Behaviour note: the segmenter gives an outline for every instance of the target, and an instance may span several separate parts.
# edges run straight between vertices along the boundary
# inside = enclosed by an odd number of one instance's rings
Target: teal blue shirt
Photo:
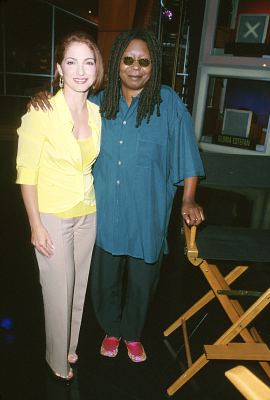
[[[106,251],[114,255],[126,255],[142,259],[149,263],[153,263],[157,260],[162,249],[166,247],[166,234],[173,200],[177,186],[183,184],[184,177],[203,176],[204,172],[196,142],[190,114],[174,91],[166,86],[162,86],[161,93],[160,118],[154,112],[148,124],[144,119],[139,128],[135,128],[138,103],[138,97],[134,97],[129,108],[123,96],[120,98],[119,111],[115,120],[102,119],[101,148],[99,157],[94,166],[94,184],[96,193],[97,215],[97,235],[96,244]],[[90,99],[99,104],[102,93]]]

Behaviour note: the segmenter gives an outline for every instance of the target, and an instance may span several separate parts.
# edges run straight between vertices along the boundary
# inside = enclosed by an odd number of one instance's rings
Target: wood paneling
[[[133,28],[133,22],[136,9],[137,0],[99,0],[99,15],[98,38],[98,43],[104,62],[106,68],[111,47],[113,42],[116,37],[121,32]]]

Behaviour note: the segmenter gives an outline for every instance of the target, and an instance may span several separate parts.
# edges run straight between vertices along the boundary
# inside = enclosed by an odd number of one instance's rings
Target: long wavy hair
[[[156,107],[157,116],[160,116],[160,108],[161,98],[160,94],[161,80],[161,70],[162,60],[161,45],[153,33],[142,28],[137,28],[122,33],[117,37],[112,47],[108,65],[108,81],[105,89],[100,108],[101,115],[108,119],[115,119],[119,109],[119,103],[120,95],[119,84],[121,85],[119,78],[119,69],[122,57],[124,52],[132,40],[137,39],[144,41],[149,49],[152,67],[151,75],[145,86],[140,94],[136,120],[136,127],[140,126],[143,119],[147,119],[147,124]]]

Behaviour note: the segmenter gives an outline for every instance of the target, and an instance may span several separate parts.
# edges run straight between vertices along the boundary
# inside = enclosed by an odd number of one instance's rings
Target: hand
[[[183,201],[181,212],[183,218],[188,225],[199,225],[202,221],[206,220],[205,219],[202,207],[200,206],[195,202],[193,202]]]
[[[44,225],[39,225],[38,227],[34,228],[32,228],[31,242],[39,252],[45,256],[49,257],[49,256],[53,255],[53,252],[54,246],[47,231],[43,226]]]
[[[29,111],[32,105],[34,107],[37,112],[40,109],[44,111],[52,110],[52,106],[51,106],[49,101],[48,101],[52,96],[52,94],[46,91],[41,91],[32,96],[30,102],[27,103],[27,111]]]

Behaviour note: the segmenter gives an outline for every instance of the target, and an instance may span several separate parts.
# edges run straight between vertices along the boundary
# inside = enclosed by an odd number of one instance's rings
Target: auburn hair
[[[87,45],[92,52],[93,50],[96,67],[96,78],[91,88],[91,92],[97,92],[101,87],[103,82],[104,74],[104,69],[102,57],[97,45],[93,39],[88,33],[81,31],[77,31],[69,34],[62,38],[56,47],[55,54],[55,74],[54,79],[52,83],[54,87],[59,86],[60,75],[56,67],[57,64],[61,65],[68,47],[73,43],[83,43]]]

